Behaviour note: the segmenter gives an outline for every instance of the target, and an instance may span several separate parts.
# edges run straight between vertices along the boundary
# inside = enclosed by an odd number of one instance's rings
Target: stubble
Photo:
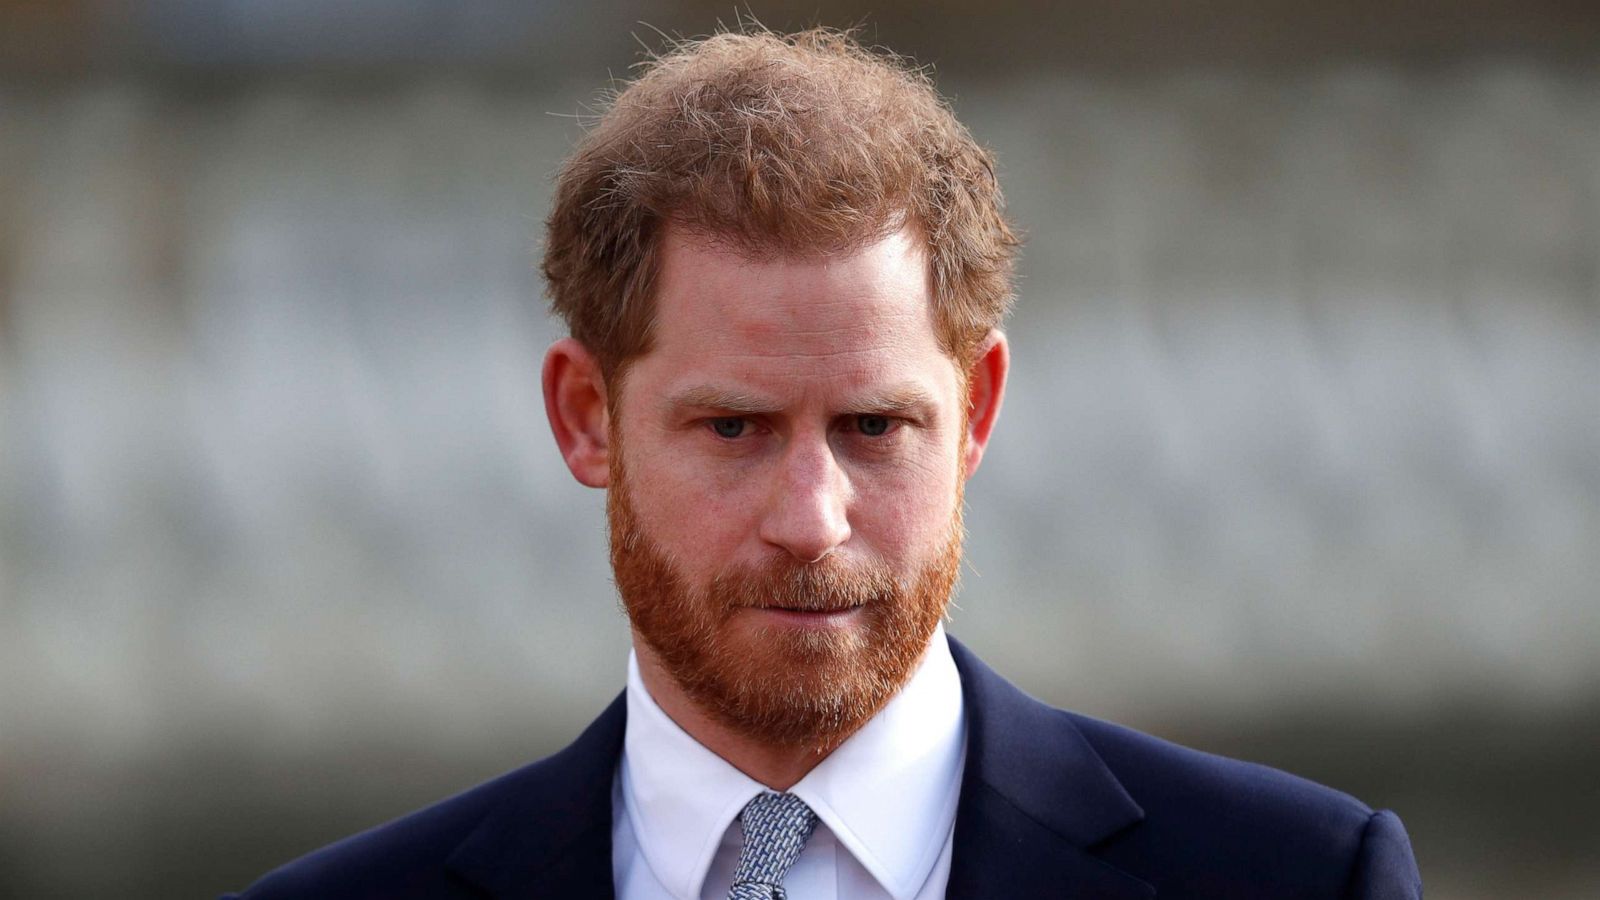
[[[809,564],[783,556],[761,565],[736,567],[718,573],[704,586],[691,585],[660,545],[643,530],[630,496],[618,435],[613,434],[607,509],[611,560],[619,595],[634,628],[658,658],[667,673],[699,709],[736,734],[773,746],[831,749],[875,715],[909,679],[947,607],[958,577],[963,535],[959,484],[944,545],[909,578],[897,578],[887,566],[845,562],[835,553]],[[762,627],[734,621],[760,606],[820,611],[859,608],[854,628]]]

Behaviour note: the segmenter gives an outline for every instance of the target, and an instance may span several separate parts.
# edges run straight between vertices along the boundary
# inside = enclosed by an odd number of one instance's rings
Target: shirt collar
[[[965,729],[959,676],[940,625],[912,678],[885,707],[792,788],[870,875],[896,900],[913,897],[928,877],[947,840],[955,818],[965,747]],[[745,804],[765,788],[695,741],[659,708],[643,685],[635,656],[629,653],[626,732],[621,774],[623,800],[643,855],[661,884],[677,897],[697,897],[724,834]]]

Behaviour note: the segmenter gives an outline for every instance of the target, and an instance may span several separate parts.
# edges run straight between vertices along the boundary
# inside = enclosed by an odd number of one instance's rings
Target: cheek
[[[642,528],[693,578],[721,570],[736,554],[741,543],[756,526],[754,515],[759,506],[752,494],[753,479],[730,478],[716,466],[667,445],[635,452],[632,444],[625,450],[630,495]]]
[[[889,559],[902,559],[919,562],[945,545],[955,510],[958,480],[953,450],[948,459],[937,452],[915,464],[900,467],[889,473],[875,473],[857,479],[857,507],[851,521],[856,532],[871,542],[876,550]]]

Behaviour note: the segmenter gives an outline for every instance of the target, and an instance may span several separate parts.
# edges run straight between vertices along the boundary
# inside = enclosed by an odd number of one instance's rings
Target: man
[[[962,487],[979,465],[1000,411],[1010,361],[1002,332],[1016,241],[1003,216],[992,164],[920,75],[831,31],[793,35],[725,34],[675,48],[622,92],[563,169],[550,222],[543,270],[572,335],[549,349],[542,377],[551,428],[572,474],[607,493],[612,566],[634,635],[625,693],[567,750],[430,808],[317,852],[266,876],[244,898],[367,897],[877,898],[996,897],[1418,898],[1419,875],[1399,819],[1336,792],[1266,768],[1220,759],[1036,703],[941,631],[960,560]]]

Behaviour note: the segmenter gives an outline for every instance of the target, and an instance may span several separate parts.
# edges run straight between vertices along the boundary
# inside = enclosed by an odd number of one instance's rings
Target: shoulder
[[[1420,882],[1403,827],[1392,813],[1378,812],[1350,795],[1276,769],[1195,750],[1119,725],[1051,707],[1020,691],[953,639],[950,646],[962,675],[969,722],[968,778],[979,781],[1031,818],[1114,868],[1154,888],[1162,896],[1237,898],[1260,897],[1407,898],[1420,896]]]
[[[1154,812],[1250,823],[1268,830],[1298,822],[1343,834],[1370,818],[1374,810],[1350,795],[1278,769],[1196,750],[1120,725],[1069,712],[1059,712],[1068,718],[1150,815]]]
[[[280,900],[329,897],[358,898],[448,897],[467,890],[448,874],[446,863],[449,857],[497,805],[524,785],[540,778],[540,768],[549,765],[548,758],[489,781],[463,793],[329,845],[273,870],[237,897],[241,900]]]
[[[610,786],[621,743],[626,710],[620,696],[575,742],[558,753],[518,769],[445,800],[317,850],[270,872],[232,900],[312,900],[316,898],[394,900],[480,896],[473,885],[560,855],[602,824],[609,828]]]
[[[1271,830],[1297,822],[1343,834],[1369,818],[1374,810],[1350,795],[1274,768],[1196,750],[1126,727],[1070,712],[1064,713],[1148,813],[1201,818],[1220,818]]]
[[[1081,732],[1145,813],[1139,825],[1107,839],[1099,849],[1100,858],[1141,871],[1146,880],[1185,895],[1230,897],[1266,895],[1308,897],[1420,897],[1420,882],[1404,827],[1392,812],[1376,811],[1351,795],[1277,769],[1195,750],[1129,728],[1068,712],[1060,712]]]

